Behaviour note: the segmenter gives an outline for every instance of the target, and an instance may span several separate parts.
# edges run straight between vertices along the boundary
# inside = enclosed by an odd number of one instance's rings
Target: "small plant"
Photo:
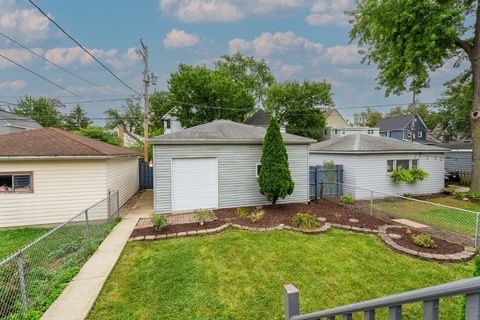
[[[301,212],[297,212],[292,218],[292,226],[298,228],[309,230],[313,230],[319,228],[320,224],[316,217],[310,214]]]
[[[409,170],[413,180],[413,182],[422,181],[426,180],[429,176],[429,174],[424,170],[420,168],[413,168]]]
[[[257,222],[261,220],[264,216],[265,213],[264,210],[262,210],[254,209],[248,216],[248,218],[253,222]]]
[[[353,201],[353,196],[349,194],[345,195],[342,195],[340,198],[339,202],[343,204],[353,204],[354,200]]]
[[[215,219],[216,217],[214,213],[210,210],[206,209],[198,209],[193,211],[194,216],[197,221],[200,222],[200,225],[203,225],[205,221],[210,221]]]
[[[430,235],[424,234],[420,234],[412,237],[414,244],[416,245],[425,248],[435,248],[437,247],[436,243],[432,238]]]
[[[455,189],[450,187],[446,187],[442,189],[442,192],[445,194],[450,195],[454,193],[455,191]]]
[[[389,196],[385,197],[384,198],[384,202],[390,203],[395,201],[394,200],[392,197],[387,197]]]
[[[342,216],[342,214],[337,212],[335,212],[334,215],[335,220],[339,220]]]
[[[167,218],[165,214],[152,214],[151,216],[151,220],[156,231],[159,231],[167,225]]]
[[[456,192],[452,192],[451,194],[454,198],[458,198],[459,199],[463,198],[463,194],[460,192],[454,191]]]
[[[239,207],[240,208],[236,208],[236,216],[239,218],[247,218],[249,216],[250,212],[247,208]]]
[[[406,229],[405,232],[405,234],[410,235],[413,233],[411,229]]]
[[[396,183],[405,182],[410,183],[414,183],[418,181],[422,181],[428,178],[429,174],[427,172],[420,168],[413,168],[411,169],[402,168],[398,169],[395,169],[391,174],[391,179]]]
[[[402,196],[406,198],[412,198],[413,197],[412,194],[407,192],[408,193],[403,193],[403,195]]]

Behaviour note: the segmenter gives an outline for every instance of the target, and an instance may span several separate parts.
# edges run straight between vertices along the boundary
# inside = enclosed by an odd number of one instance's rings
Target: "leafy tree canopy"
[[[80,135],[90,138],[94,139],[114,145],[119,146],[120,146],[120,140],[117,134],[113,133],[102,127],[93,126],[89,126],[72,132]]]
[[[288,160],[288,156],[280,130],[280,127],[275,117],[271,117],[264,140],[262,149],[261,166],[258,181],[260,188],[260,193],[266,196],[268,201],[271,201],[274,206],[279,198],[284,198],[292,193],[294,189],[294,183],[291,177]]]
[[[141,106],[139,101],[132,98],[128,98],[126,102],[121,108],[120,110],[112,108],[107,109],[104,114],[107,116],[106,127],[112,129],[120,125],[124,125],[127,130],[134,133],[141,135],[143,134],[143,109]]]
[[[229,74],[234,81],[238,81],[244,84],[246,91],[255,98],[256,105],[262,105],[265,98],[266,89],[276,81],[270,70],[265,60],[257,60],[253,57],[247,57],[238,53],[231,55],[225,55],[219,60],[215,61],[216,70],[218,70]]]
[[[333,106],[333,102],[331,92],[331,85],[325,82],[315,82],[305,81],[303,82],[288,82],[273,84],[267,91],[267,98],[265,102],[265,106],[267,113],[277,118],[280,123],[286,125],[286,132],[319,140],[323,138],[326,121],[320,108],[326,106]]]
[[[26,96],[25,98],[21,98],[18,102],[16,106],[12,109],[12,112],[18,115],[23,116],[30,117],[44,127],[52,127],[61,128],[63,127],[61,110],[65,107],[59,100],[55,99],[49,99],[41,97],[37,98]]]
[[[191,66],[180,64],[178,72],[172,74],[169,80],[169,88],[171,103],[175,108],[173,113],[177,116],[180,122],[183,127],[190,127],[218,119],[226,119],[238,122],[242,122],[248,114],[252,112],[255,104],[253,96],[248,93],[243,83],[234,80],[228,73],[217,70],[210,70],[203,66]]]
[[[63,116],[63,121],[64,127],[65,129],[70,131],[77,130],[87,127],[92,124],[92,122],[87,116],[83,109],[78,104],[71,112],[66,115]]]
[[[162,119],[169,111],[171,111],[174,106],[170,101],[170,95],[168,91],[159,91],[152,94],[150,98],[150,125],[149,132],[154,131],[155,133],[162,134],[164,129],[164,125]]]
[[[377,111],[368,106],[367,110],[359,113],[355,113],[354,116],[354,120],[353,124],[354,126],[367,127],[375,127],[380,120],[381,120],[383,116],[381,112]]]

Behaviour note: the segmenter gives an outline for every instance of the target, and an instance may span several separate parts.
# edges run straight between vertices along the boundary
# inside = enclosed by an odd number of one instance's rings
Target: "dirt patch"
[[[412,234],[408,234],[408,229],[401,228],[403,229],[391,229],[390,232],[401,235],[400,239],[391,239],[396,243],[401,246],[415,251],[433,254],[452,254],[462,252],[465,248],[461,245],[452,243],[436,237],[431,236],[435,242],[437,246],[436,248],[426,248],[416,245],[413,241],[412,237],[421,234],[420,232],[410,230]]]
[[[127,200],[121,208],[121,209],[126,210],[130,209],[137,201],[145,191],[145,189],[140,189],[128,200]]]
[[[346,225],[361,228],[376,229],[380,226],[387,224],[387,221],[369,215],[358,209],[353,206],[347,205],[341,205],[334,201],[322,199],[323,200],[314,201],[309,204],[296,203],[292,204],[283,204],[277,205],[275,209],[270,205],[262,206],[245,207],[249,210],[262,210],[265,212],[264,216],[260,221],[254,222],[247,218],[237,218],[236,208],[220,209],[214,211],[217,218],[215,221],[207,222],[202,226],[198,223],[192,223],[172,225],[168,225],[159,232],[152,227],[139,228],[134,230],[131,236],[134,237],[193,231],[216,228],[226,223],[238,224],[244,226],[262,228],[275,227],[281,224],[291,226],[292,217],[298,212],[302,212],[311,214],[317,217],[322,217],[327,220],[322,223],[332,223]]]

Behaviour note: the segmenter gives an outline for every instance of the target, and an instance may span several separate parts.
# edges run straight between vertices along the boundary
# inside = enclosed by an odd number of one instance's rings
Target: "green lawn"
[[[305,312],[328,308],[470,277],[473,271],[473,263],[446,264],[424,261],[396,253],[384,246],[377,236],[348,232],[334,229],[320,235],[306,235],[287,231],[251,232],[232,229],[217,235],[149,242],[129,242],[125,248],[120,259],[106,283],[88,319],[233,319],[283,319],[283,284],[295,283],[300,290],[301,310]],[[441,319],[456,319],[459,314],[459,297],[441,301]],[[404,306],[404,319],[421,319],[421,304]],[[386,317],[386,309],[379,313],[378,319]]]
[[[23,228],[25,229],[7,230],[0,231],[0,260],[15,252],[35,239],[46,233],[50,229],[42,228]]]
[[[374,203],[375,210],[387,213],[393,218],[405,218],[434,227],[473,237],[475,236],[476,218],[476,214],[454,209],[451,209],[428,204],[405,200],[400,200],[396,199],[393,201],[387,198],[387,201],[377,200]],[[450,197],[442,197],[440,198],[434,198],[427,200],[430,202],[473,211],[480,212],[480,204],[468,202]]]

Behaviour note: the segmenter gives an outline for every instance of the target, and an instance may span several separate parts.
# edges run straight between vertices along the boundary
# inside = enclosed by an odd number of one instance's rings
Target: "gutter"
[[[150,144],[157,145],[202,145],[233,144],[255,144],[262,145],[264,140],[252,139],[183,139],[161,140],[155,140],[153,139],[148,141]],[[284,141],[285,144],[288,145],[294,144],[299,145],[315,143],[316,141],[312,139],[307,139],[303,141]]]
[[[104,156],[106,155],[100,156],[0,156],[0,161],[7,161],[18,160],[22,161],[35,160],[101,160],[117,158],[130,157],[140,157],[136,153],[131,155],[116,155]]]

